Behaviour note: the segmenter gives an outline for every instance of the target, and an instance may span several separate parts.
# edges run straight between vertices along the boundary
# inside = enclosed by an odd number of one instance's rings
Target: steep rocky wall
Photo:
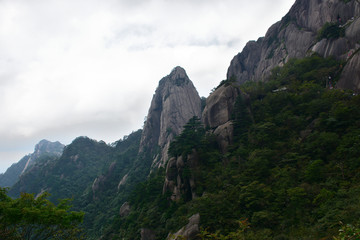
[[[239,83],[243,83],[247,81],[264,81],[269,75],[272,69],[277,66],[281,66],[292,58],[301,58],[306,56],[315,52],[322,56],[326,57],[333,56],[338,59],[347,61],[342,75],[339,82],[338,87],[345,88],[350,88],[355,90],[360,88],[358,77],[360,73],[357,63],[356,57],[348,61],[350,56],[358,50],[360,46],[359,26],[360,4],[360,0],[353,0],[346,3],[342,0],[297,0],[290,10],[288,14],[280,21],[271,26],[264,37],[257,40],[248,42],[243,51],[234,57],[228,69],[227,76],[229,80],[233,75]],[[345,30],[345,36],[335,39],[318,39],[318,32],[327,22],[332,23],[336,23]],[[345,67],[348,63],[350,67]]]
[[[206,127],[210,128],[210,130],[216,137],[222,152],[226,152],[226,149],[230,143],[231,144],[233,137],[233,128],[231,120],[231,116],[233,112],[234,105],[239,94],[241,94],[240,90],[236,83],[230,84],[224,84],[216,89],[211,95],[207,98],[205,107],[202,114],[202,121]]]
[[[201,100],[199,95],[190,79],[188,77],[184,69],[180,67],[176,67],[169,75],[160,80],[159,85],[153,97],[144,128],[141,140],[139,153],[147,151],[153,153],[153,167],[164,166],[168,158],[167,152],[171,140],[182,131],[184,125],[194,116],[201,117]]]
[[[170,196],[170,200],[177,201],[183,198],[186,200],[190,200],[196,198],[195,187],[195,179],[192,173],[186,172],[190,169],[193,170],[199,165],[197,153],[195,151],[187,156],[180,156],[171,158],[167,163],[165,181],[163,187],[163,193],[169,192],[173,194]]]

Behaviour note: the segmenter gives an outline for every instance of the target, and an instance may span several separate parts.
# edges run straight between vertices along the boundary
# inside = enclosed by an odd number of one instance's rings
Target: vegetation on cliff
[[[349,91],[330,89],[330,82],[334,84],[341,71],[341,63],[329,58],[324,59],[315,55],[304,59],[289,61],[284,67],[274,69],[269,82],[250,82],[239,87],[244,94],[238,96],[233,116],[235,141],[223,155],[205,131],[199,131],[199,125],[189,122],[188,126],[198,126],[193,128],[189,127],[171,144],[170,155],[189,154],[189,149],[195,149],[201,165],[195,169],[190,169],[181,177],[193,176],[196,181],[197,198],[189,199],[184,196],[182,200],[175,202],[169,201],[169,193],[162,193],[163,174],[159,173],[138,187],[130,201],[132,212],[128,218],[117,218],[111,232],[126,239],[136,239],[140,237],[139,228],[151,228],[157,233],[158,239],[164,239],[168,231],[175,231],[185,224],[189,216],[200,212],[202,232],[204,239],[232,239],[230,238],[210,238],[218,236],[228,237],[236,233],[241,234],[246,239],[282,239],[305,238],[309,239],[330,238],[337,235],[340,221],[346,223],[359,224],[360,210],[358,203],[360,192],[359,178],[360,114],[360,97]],[[239,232],[239,221],[247,226]]]

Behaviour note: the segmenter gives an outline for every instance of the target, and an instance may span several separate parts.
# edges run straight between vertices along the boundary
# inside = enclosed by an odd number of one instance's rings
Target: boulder
[[[189,218],[189,223],[174,234],[170,234],[167,239],[170,240],[175,240],[178,238],[176,237],[181,237],[185,239],[190,240],[196,239],[197,235],[200,233],[199,228],[200,218],[200,214],[195,214]]]
[[[126,203],[122,203],[124,204],[120,207],[119,214],[121,217],[125,217],[129,215],[130,213],[130,206],[129,202],[124,202]]]
[[[224,84],[217,89],[208,97],[206,101],[206,105],[202,115],[202,120],[206,127],[215,128],[219,126],[228,122],[231,118],[231,116],[237,96],[240,94],[240,90],[236,87],[232,85],[228,85]]]

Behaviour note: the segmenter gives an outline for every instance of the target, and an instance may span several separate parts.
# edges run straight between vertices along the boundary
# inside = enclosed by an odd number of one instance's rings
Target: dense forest
[[[169,232],[175,232],[187,223],[189,217],[199,212],[201,229],[200,239],[332,239],[334,235],[341,239],[359,239],[359,235],[351,238],[346,238],[346,234],[360,234],[356,227],[359,223],[360,215],[359,199],[360,195],[359,175],[360,131],[360,96],[352,92],[332,88],[342,70],[342,63],[330,58],[325,59],[314,55],[303,59],[289,61],[285,66],[274,69],[268,82],[249,82],[239,86],[230,79],[220,83],[229,87],[239,87],[242,93],[236,101],[233,116],[234,140],[225,153],[221,152],[210,129],[206,129],[197,118],[191,119],[182,132],[171,144],[169,154],[174,157],[182,155],[187,165],[182,172],[181,178],[185,180],[191,176],[195,181],[197,198],[192,198],[185,190],[182,199],[175,201],[170,200],[171,193],[163,192],[164,176],[164,168],[154,172],[148,180],[138,185],[129,198],[131,209],[129,216],[115,218],[103,239],[140,239],[140,228],[155,230],[158,239],[165,239]],[[186,160],[190,154],[196,155],[199,161],[196,167],[190,165]]]

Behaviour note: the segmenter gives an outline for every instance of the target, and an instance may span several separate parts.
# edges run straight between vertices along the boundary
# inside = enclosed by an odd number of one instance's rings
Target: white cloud
[[[0,114],[0,134],[2,138],[0,145],[0,162],[8,162],[10,154],[4,152],[31,152],[35,144],[43,138],[68,144],[75,137],[83,135],[111,142],[141,127],[159,80],[170,72],[172,68],[179,65],[185,68],[190,78],[202,96],[207,96],[211,89],[226,77],[227,68],[233,56],[237,54],[248,40],[252,40],[264,35],[268,27],[283,16],[293,3],[286,0],[267,1],[221,0],[187,0],[183,1],[167,0],[79,0],[75,1],[71,0],[1,0],[0,5]],[[6,170],[2,165],[0,171]]]

